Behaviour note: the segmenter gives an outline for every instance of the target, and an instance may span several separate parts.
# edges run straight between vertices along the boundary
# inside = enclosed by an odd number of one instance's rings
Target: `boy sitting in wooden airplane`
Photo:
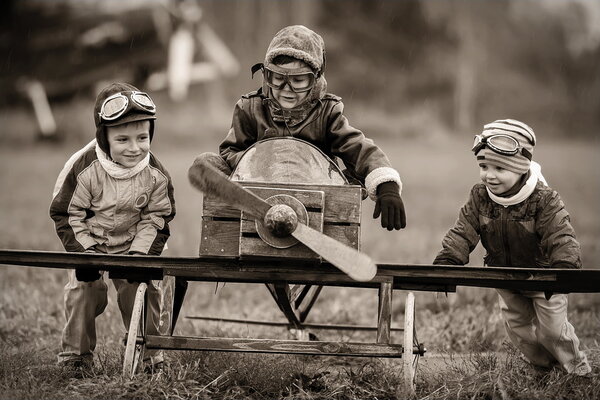
[[[390,230],[398,230],[406,226],[405,210],[401,196],[402,183],[399,174],[392,166],[385,153],[359,130],[351,126],[343,113],[344,106],[340,97],[327,92],[327,83],[324,76],[325,64],[324,41],[320,35],[301,25],[284,27],[273,38],[268,48],[264,62],[252,66],[252,73],[262,70],[264,84],[257,90],[242,96],[235,106],[231,128],[219,148],[219,154],[205,153],[198,156],[193,164],[208,162],[227,175],[231,174],[245,150],[258,141],[274,137],[290,136],[304,140],[316,146],[332,159],[339,157],[347,168],[344,174],[366,187],[368,196],[376,202],[373,218],[381,217],[381,226]]]

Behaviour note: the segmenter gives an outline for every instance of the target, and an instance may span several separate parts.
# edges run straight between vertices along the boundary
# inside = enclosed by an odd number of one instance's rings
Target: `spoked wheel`
[[[143,360],[145,349],[145,328],[146,324],[145,311],[145,298],[147,287],[147,283],[140,283],[136,295],[131,316],[130,326],[129,326],[126,346],[125,351],[122,375],[131,379],[134,376]]]
[[[424,350],[417,340],[414,321],[415,313],[415,298],[413,292],[408,292],[405,306],[404,329],[403,358],[404,382],[406,387],[411,394],[415,394],[415,380],[419,357],[423,354]],[[417,353],[413,354],[416,347]]]

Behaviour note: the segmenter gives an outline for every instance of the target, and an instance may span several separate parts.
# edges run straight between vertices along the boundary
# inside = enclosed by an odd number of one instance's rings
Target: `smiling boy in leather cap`
[[[156,108],[149,95],[126,83],[112,83],[98,94],[94,109],[96,138],[69,159],[57,179],[50,208],[50,216],[54,220],[57,234],[67,252],[89,252],[105,254],[120,254],[161,255],[170,235],[169,222],[176,216],[172,181],[167,171],[150,150],[156,116]],[[64,289],[65,316],[67,320],[62,336],[61,351],[58,356],[59,364],[72,369],[79,375],[91,370],[96,342],[96,317],[103,313],[107,305],[107,285],[100,270],[79,268],[69,272],[69,280]],[[125,328],[129,327],[133,305],[139,282],[126,279],[112,279],[117,293],[117,300]],[[160,287],[152,281],[148,281],[147,313],[147,332],[158,335],[160,308]],[[144,363],[151,368],[161,366],[162,353],[151,349],[144,354]]]

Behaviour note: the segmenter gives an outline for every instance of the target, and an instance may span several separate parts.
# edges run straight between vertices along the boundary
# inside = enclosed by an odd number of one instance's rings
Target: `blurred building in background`
[[[593,0],[561,1],[457,1],[315,0],[145,0],[2,0],[0,7],[0,107],[31,107],[36,98],[48,98],[48,104],[38,101],[36,114],[50,113],[53,104],[79,96],[93,96],[98,85],[108,81],[125,80],[150,91],[166,90],[173,101],[181,101],[199,91],[212,99],[203,106],[231,108],[238,96],[259,87],[259,78],[250,79],[250,66],[262,60],[269,42],[278,29],[290,24],[304,24],[324,36],[327,52],[327,78],[330,90],[360,109],[392,115],[428,112],[451,132],[469,131],[490,120],[510,117],[528,121],[539,130],[553,134],[583,135],[596,133],[600,124],[600,2]]]

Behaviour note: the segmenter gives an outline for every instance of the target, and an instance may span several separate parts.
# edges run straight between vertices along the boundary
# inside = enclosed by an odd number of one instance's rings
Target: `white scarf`
[[[533,192],[539,179],[546,187],[548,185],[541,172],[541,165],[532,160],[530,168],[531,173],[524,186],[520,190],[519,192],[512,196],[508,197],[501,197],[494,194],[486,187],[487,192],[490,198],[495,202],[506,207],[520,203],[529,197]]]
[[[116,163],[112,161],[100,147],[96,144],[95,150],[99,161],[104,170],[112,177],[116,179],[128,179],[136,175],[148,166],[150,157],[150,151],[139,163],[132,167],[128,168]]]

